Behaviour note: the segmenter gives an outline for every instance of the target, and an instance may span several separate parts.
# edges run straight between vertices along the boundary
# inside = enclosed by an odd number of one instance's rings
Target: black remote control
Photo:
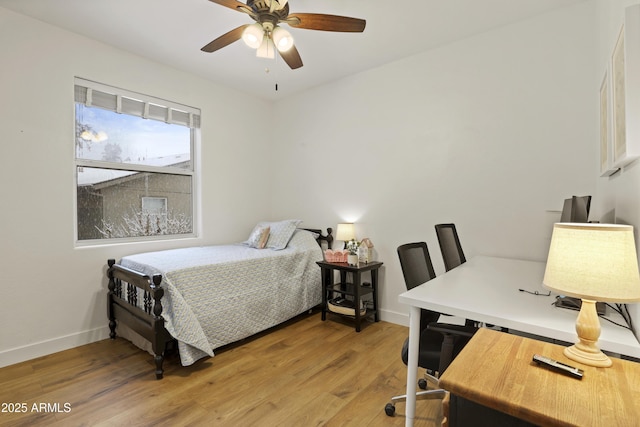
[[[583,377],[584,371],[575,367],[568,365],[562,363],[550,358],[536,354],[533,355],[533,361],[540,365],[548,368],[555,371],[581,380]]]

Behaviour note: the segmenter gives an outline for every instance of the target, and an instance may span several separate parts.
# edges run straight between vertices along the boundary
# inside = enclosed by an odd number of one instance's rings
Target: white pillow
[[[261,222],[256,226],[270,227],[270,231],[266,247],[276,250],[281,250],[286,248],[288,243],[297,227],[303,221],[299,220],[282,220],[284,221],[272,222]]]

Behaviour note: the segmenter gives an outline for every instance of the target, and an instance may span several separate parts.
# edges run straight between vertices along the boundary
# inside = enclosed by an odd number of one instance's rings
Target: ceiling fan
[[[249,46],[256,49],[256,55],[262,57],[275,58],[275,49],[291,69],[301,68],[303,64],[290,33],[279,25],[283,23],[295,28],[339,32],[363,32],[367,22],[362,19],[325,14],[307,13],[289,13],[289,7],[288,0],[246,0],[246,4],[235,0],[209,0],[215,3],[247,14],[256,22],[252,24],[245,24],[230,31],[201,48],[205,52],[213,52],[241,39]]]

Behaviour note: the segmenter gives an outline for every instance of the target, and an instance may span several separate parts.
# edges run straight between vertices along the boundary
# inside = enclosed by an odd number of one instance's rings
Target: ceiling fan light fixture
[[[285,52],[289,50],[293,46],[294,42],[293,38],[288,31],[281,27],[278,26],[273,30],[272,35],[273,41],[275,45],[280,52]]]
[[[256,23],[246,27],[242,34],[242,39],[246,45],[252,48],[257,49],[262,45],[264,38],[264,30],[261,24]]]
[[[262,42],[260,46],[256,51],[256,56],[262,58],[271,59],[275,59],[275,47],[273,41],[269,37],[265,37]]]
[[[213,40],[201,48],[202,52],[212,53],[241,39],[249,46],[256,49],[256,56],[264,58],[276,58],[276,48],[282,59],[290,69],[294,70],[303,66],[302,60],[292,36],[286,31],[279,29],[279,24],[286,24],[295,28],[336,32],[363,32],[366,26],[366,20],[343,16],[318,13],[295,13],[291,14],[288,0],[246,0],[246,4],[236,0],[209,0],[212,2],[224,7],[247,14],[257,24],[247,24],[241,25]]]

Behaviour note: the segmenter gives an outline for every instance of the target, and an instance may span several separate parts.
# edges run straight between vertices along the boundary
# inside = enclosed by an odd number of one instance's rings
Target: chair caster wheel
[[[427,390],[427,381],[424,379],[419,379],[418,382],[418,387],[422,390]]]
[[[387,416],[391,416],[390,417],[395,415],[395,407],[392,403],[388,403],[385,407],[385,412]]]

